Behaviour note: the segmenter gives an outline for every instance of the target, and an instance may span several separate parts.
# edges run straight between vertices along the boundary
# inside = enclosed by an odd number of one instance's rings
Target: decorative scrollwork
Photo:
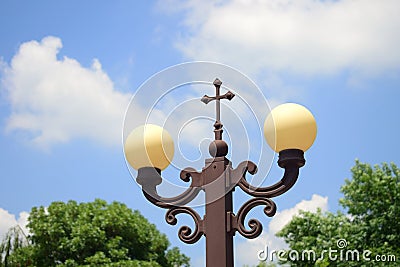
[[[185,182],[189,182],[191,177],[191,187],[199,187],[203,186],[203,177],[201,172],[197,172],[194,168],[185,168],[185,169],[181,171],[180,176],[181,180],[182,180]]]
[[[276,211],[276,207],[275,203],[271,200],[267,198],[256,197],[246,202],[239,210],[236,216],[233,216],[233,224],[235,229],[243,236],[250,239],[258,237],[261,233],[263,228],[261,222],[256,219],[250,219],[247,225],[251,228],[248,230],[246,230],[245,225],[245,219],[250,210],[257,206],[261,205],[265,205],[264,212],[267,216],[271,217],[275,215]]]
[[[192,244],[198,241],[204,233],[203,221],[200,217],[198,213],[191,208],[187,207],[175,207],[168,210],[165,217],[167,223],[173,225],[177,225],[177,220],[176,215],[183,213],[188,214],[193,218],[195,225],[195,229],[192,233],[192,229],[188,226],[183,226],[179,229],[178,236],[180,239],[182,241],[189,244]]]
[[[157,169],[149,167],[139,169],[139,171],[137,179],[138,183],[142,185],[142,191],[144,195],[150,202],[159,207],[167,209],[166,218],[167,223],[174,225],[177,223],[176,215],[183,213],[189,214],[193,219],[195,223],[195,228],[194,232],[189,226],[184,226],[179,229],[178,235],[181,240],[186,243],[196,243],[204,233],[203,221],[195,210],[183,205],[185,205],[193,200],[199,193],[202,189],[203,178],[202,173],[190,168],[185,169],[181,171],[180,176],[183,181],[187,182],[191,181],[190,187],[185,190],[184,192],[177,196],[168,198],[160,196],[157,191],[157,186],[162,182],[161,171]]]

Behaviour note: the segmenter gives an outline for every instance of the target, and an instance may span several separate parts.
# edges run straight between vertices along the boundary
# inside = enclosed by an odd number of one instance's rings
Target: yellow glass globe
[[[154,167],[163,170],[169,165],[172,160],[174,153],[174,145],[172,137],[166,130],[159,126],[151,124],[146,124],[136,128],[130,133],[125,142],[124,147],[125,156],[130,165],[137,170],[143,167]]]
[[[298,149],[305,151],[309,149],[315,140],[317,132],[317,127],[315,119],[311,112],[308,109],[301,105],[293,103],[285,103],[274,108],[267,117],[264,124],[264,135],[269,146],[277,152],[287,149]]]

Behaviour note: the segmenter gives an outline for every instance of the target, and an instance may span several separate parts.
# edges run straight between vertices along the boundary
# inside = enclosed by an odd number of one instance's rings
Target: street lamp
[[[245,228],[245,218],[251,209],[260,205],[265,205],[264,212],[269,218],[275,215],[277,205],[270,199],[288,191],[295,183],[298,177],[300,168],[305,164],[304,153],[314,142],[317,130],[316,122],[311,112],[301,105],[289,103],[275,107],[265,120],[264,133],[267,142],[272,149],[279,153],[278,165],[285,170],[281,180],[268,187],[256,187],[248,183],[246,179],[246,173],[255,174],[258,168],[252,161],[243,161],[236,168],[232,168],[231,162],[225,157],[228,152],[228,146],[222,139],[223,126],[220,119],[220,100],[225,99],[231,100],[235,95],[229,91],[225,95],[220,95],[221,80],[217,79],[213,83],[216,89],[216,95],[212,97],[206,95],[200,100],[206,104],[212,101],[216,101],[216,121],[214,125],[215,140],[209,145],[210,158],[205,160],[205,167],[199,172],[192,168],[186,168],[180,172],[180,178],[186,182],[190,182],[190,186],[184,192],[177,196],[168,198],[160,196],[157,191],[157,186],[162,182],[161,171],[167,167],[172,160],[174,152],[174,145],[170,134],[164,129],[156,125],[148,124],[134,129],[127,138],[124,145],[125,155],[128,162],[138,173],[136,180],[142,187],[143,194],[150,202],[159,207],[167,209],[165,218],[167,223],[173,225],[177,223],[176,215],[183,213],[190,215],[194,219],[195,229],[185,226],[180,228],[178,234],[181,241],[191,244],[197,242],[203,234],[206,239],[206,267],[234,266],[233,258],[233,237],[237,231],[246,238],[256,238],[262,233],[262,224],[256,219],[250,219],[248,223],[249,229]],[[235,214],[233,210],[232,196],[236,185],[253,197],[243,204]],[[205,191],[205,214],[203,218],[194,210],[186,205],[192,201],[201,191]]]

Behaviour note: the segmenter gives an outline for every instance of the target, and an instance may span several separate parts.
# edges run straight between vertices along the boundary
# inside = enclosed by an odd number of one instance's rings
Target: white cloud
[[[16,219],[16,216],[1,208],[0,209],[0,241],[3,237],[11,227],[13,227],[17,225],[19,225],[25,234],[28,234],[28,230],[27,230],[26,226],[28,222],[29,213],[24,211],[20,213],[18,219]]]
[[[235,253],[236,257],[237,265],[241,266],[245,264],[252,265],[258,264],[257,253],[261,250],[265,250],[266,245],[269,251],[274,250],[276,251],[287,248],[287,245],[282,238],[275,237],[275,234],[283,228],[286,224],[290,222],[293,216],[298,215],[300,210],[315,212],[319,208],[323,211],[328,211],[328,199],[329,198],[314,194],[310,200],[303,200],[295,205],[294,207],[276,213],[276,214],[271,220],[266,230],[258,238],[244,241],[237,244]]]
[[[76,60],[65,56],[61,59],[57,58],[59,52],[62,47],[61,39],[49,36],[44,38],[39,42],[33,41],[23,43],[12,59],[10,64],[2,68],[2,85],[5,91],[11,107],[11,114],[8,118],[6,128],[7,132],[16,131],[22,131],[28,135],[28,139],[41,148],[45,149],[56,143],[66,142],[74,138],[86,138],[110,145],[119,144],[124,113],[130,97],[115,90],[113,83],[103,70],[99,60],[95,59],[89,68],[85,68]]]
[[[170,12],[174,9],[184,12],[183,25],[184,30],[180,34],[176,46],[189,58],[199,60],[214,60],[237,66],[248,72],[257,72],[261,70],[286,71],[303,74],[327,74],[345,70],[372,73],[400,67],[400,33],[398,12],[400,5],[399,0],[330,0],[326,1],[304,0],[269,0],[265,1],[251,0],[212,1],[208,2],[196,0],[187,1],[171,0],[159,2],[159,7]]]

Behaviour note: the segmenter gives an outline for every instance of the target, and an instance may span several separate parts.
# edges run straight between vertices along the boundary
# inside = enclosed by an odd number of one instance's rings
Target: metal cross
[[[214,125],[215,129],[214,131],[215,133],[215,140],[222,140],[222,134],[223,130],[222,129],[223,125],[220,120],[220,100],[222,99],[226,99],[230,100],[236,95],[229,91],[223,95],[220,95],[220,88],[222,84],[222,83],[217,77],[213,83],[216,89],[216,96],[212,97],[205,95],[202,97],[201,101],[206,104],[214,100],[216,100],[216,121]]]

